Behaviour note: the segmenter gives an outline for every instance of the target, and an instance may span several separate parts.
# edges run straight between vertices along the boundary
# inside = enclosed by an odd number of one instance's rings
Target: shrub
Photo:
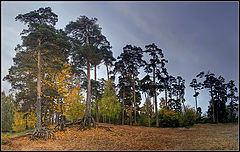
[[[159,126],[162,127],[179,127],[179,118],[180,116],[178,112],[171,110],[167,110],[166,108],[162,108],[159,112]]]
[[[12,130],[12,126],[14,122],[14,112],[15,114],[14,105],[14,100],[12,95],[6,96],[4,92],[2,92],[1,95],[1,125],[2,123],[1,127],[1,131],[10,131]]]
[[[197,114],[196,113],[194,109],[193,108],[185,107],[184,111],[180,116],[179,121],[179,125],[182,127],[189,126],[193,126],[196,122],[197,118],[198,120],[199,115]]]
[[[26,128],[26,118],[24,118],[24,113],[22,112],[15,112],[14,117],[14,123],[13,127],[12,127],[14,131],[19,132],[24,131]],[[36,116],[35,112],[30,112],[27,118],[27,124],[30,129],[34,128],[36,123]]]
[[[146,114],[140,114],[139,120],[138,123],[139,126],[144,126],[148,127],[149,125],[149,119],[150,121],[150,126],[153,126],[154,123],[154,127],[156,122],[155,119],[156,118],[150,117],[150,120]]]

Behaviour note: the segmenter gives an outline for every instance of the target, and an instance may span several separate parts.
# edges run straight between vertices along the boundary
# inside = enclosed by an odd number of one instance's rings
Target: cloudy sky
[[[186,103],[192,107],[195,105],[192,88],[188,87],[191,80],[201,71],[211,71],[217,76],[222,75],[227,81],[234,80],[239,87],[239,57],[239,34],[239,22],[238,18],[239,2],[71,2],[67,1],[39,2],[34,1],[18,2],[3,2],[1,1],[1,91],[7,92],[11,87],[9,83],[2,80],[2,79],[8,72],[8,70],[13,63],[13,58],[15,54],[14,48],[21,43],[20,33],[26,26],[18,21],[15,21],[15,17],[19,14],[24,14],[42,7],[51,7],[53,12],[57,14],[59,20],[55,28],[62,29],[71,21],[75,21],[80,15],[85,15],[90,18],[96,17],[103,33],[111,43],[113,54],[115,58],[122,52],[122,48],[127,44],[138,46],[144,49],[144,46],[151,43],[155,43],[158,47],[162,49],[165,57],[169,62],[167,66],[169,73],[174,76],[182,76],[186,81],[186,88],[185,93]],[[207,109],[210,98],[207,90],[200,91],[198,104],[202,109],[204,113]],[[98,77],[106,78],[106,71],[103,65],[98,70]],[[144,75],[143,72],[139,76],[141,79]]]

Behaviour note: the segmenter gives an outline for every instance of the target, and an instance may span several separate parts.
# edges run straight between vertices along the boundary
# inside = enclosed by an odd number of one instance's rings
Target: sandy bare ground
[[[9,144],[1,146],[1,150],[15,150],[19,151],[24,150],[24,151],[35,150],[39,151],[50,150],[69,150],[67,151],[76,150],[239,150],[239,132],[237,124],[198,124],[190,128],[159,128],[122,125],[115,125],[99,123],[97,126],[103,126],[108,127],[113,131],[108,131],[103,128],[98,128],[84,131],[80,131],[75,127],[71,128],[67,128],[67,132],[56,132],[56,140],[49,139],[47,142],[42,139],[35,141],[30,141],[28,137],[24,137],[14,140],[12,140]]]

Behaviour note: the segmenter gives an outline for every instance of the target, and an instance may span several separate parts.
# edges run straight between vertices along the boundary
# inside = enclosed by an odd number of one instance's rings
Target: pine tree
[[[58,20],[57,15],[53,13],[50,7],[45,8],[40,8],[25,14],[19,14],[16,19],[28,25],[28,29],[24,29],[21,34],[23,40],[22,44],[17,46],[16,51],[18,51],[14,60],[16,64],[9,69],[9,74],[4,78],[12,84],[13,88],[19,90],[24,91],[35,100],[35,95],[32,95],[30,90],[31,88],[34,93],[33,84],[36,83],[37,101],[37,109],[36,107],[37,115],[36,129],[34,132],[32,137],[37,138],[41,137],[42,132],[44,134],[49,131],[42,127],[41,118],[41,101],[42,95],[41,80],[45,75],[47,68],[61,68],[61,64],[58,64],[58,62],[52,62],[52,59],[57,57],[61,60],[66,61],[67,55],[67,50],[70,46],[68,43],[68,39],[65,33],[61,30],[55,30],[54,26]],[[22,94],[18,94],[19,97],[25,98],[23,92],[20,93]],[[23,75],[19,75],[19,73],[23,73]],[[49,137],[45,136],[45,140]],[[37,77],[37,82],[35,81]],[[23,88],[26,88],[25,91]],[[28,82],[32,81],[32,83]]]
[[[148,73],[154,73],[152,74],[153,76],[152,80],[153,86],[152,84],[153,88],[154,100],[155,108],[156,126],[159,127],[158,116],[157,99],[157,88],[156,79],[156,75],[160,75],[161,72],[164,67],[167,60],[163,58],[164,56],[161,49],[160,49],[153,43],[149,45],[147,45],[145,46],[146,50],[144,52],[148,53],[151,56],[149,64],[146,64],[145,71]]]
[[[197,79],[194,78],[194,80],[193,78],[190,84],[190,88],[191,86],[194,90],[194,94],[193,97],[195,97],[196,109],[196,113],[197,111],[197,107],[198,109],[197,104],[197,98],[199,94],[200,93],[196,91],[201,89],[201,83],[199,83],[198,84]]]
[[[65,30],[71,38],[72,40],[72,57],[74,65],[74,67],[77,69],[74,71],[78,71],[78,69],[82,69],[83,67],[87,67],[87,76],[88,80],[87,95],[86,110],[80,126],[80,129],[85,129],[86,127],[91,128],[91,123],[93,123],[93,127],[97,126],[96,125],[95,121],[91,114],[91,88],[90,71],[91,65],[92,65],[96,64],[96,60],[95,60],[99,54],[98,52],[98,48],[102,43],[106,42],[106,38],[101,33],[101,29],[97,23],[97,18],[95,18],[89,19],[88,17],[84,16],[80,16],[75,22],[71,21],[65,28]]]
[[[230,121],[233,122],[234,122],[234,114],[237,110],[238,112],[238,105],[237,100],[238,102],[238,96],[237,96],[234,94],[238,92],[236,85],[235,87],[235,82],[232,80],[230,80],[227,84],[228,92],[227,97],[230,98],[230,102],[228,106],[228,108],[230,112]]]
[[[126,69],[126,71],[129,75],[131,72],[132,77],[132,81],[133,81],[132,85],[133,89],[133,95],[134,113],[134,123],[137,124],[136,115],[136,103],[135,86],[135,77],[139,74],[138,69],[143,66],[145,65],[145,61],[142,59],[143,55],[143,52],[141,48],[139,47],[128,45],[126,45],[123,49],[123,51],[118,58],[121,62],[119,63],[123,64]],[[131,115],[130,118],[130,125],[132,125],[131,119]],[[132,105],[130,108],[130,114],[132,110]]]

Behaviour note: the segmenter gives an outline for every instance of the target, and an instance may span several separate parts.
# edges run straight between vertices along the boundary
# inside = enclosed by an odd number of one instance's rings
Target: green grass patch
[[[31,132],[33,132],[35,130],[33,129],[29,130],[27,130],[19,132],[13,132],[1,133],[1,137],[12,137],[25,134]]]

